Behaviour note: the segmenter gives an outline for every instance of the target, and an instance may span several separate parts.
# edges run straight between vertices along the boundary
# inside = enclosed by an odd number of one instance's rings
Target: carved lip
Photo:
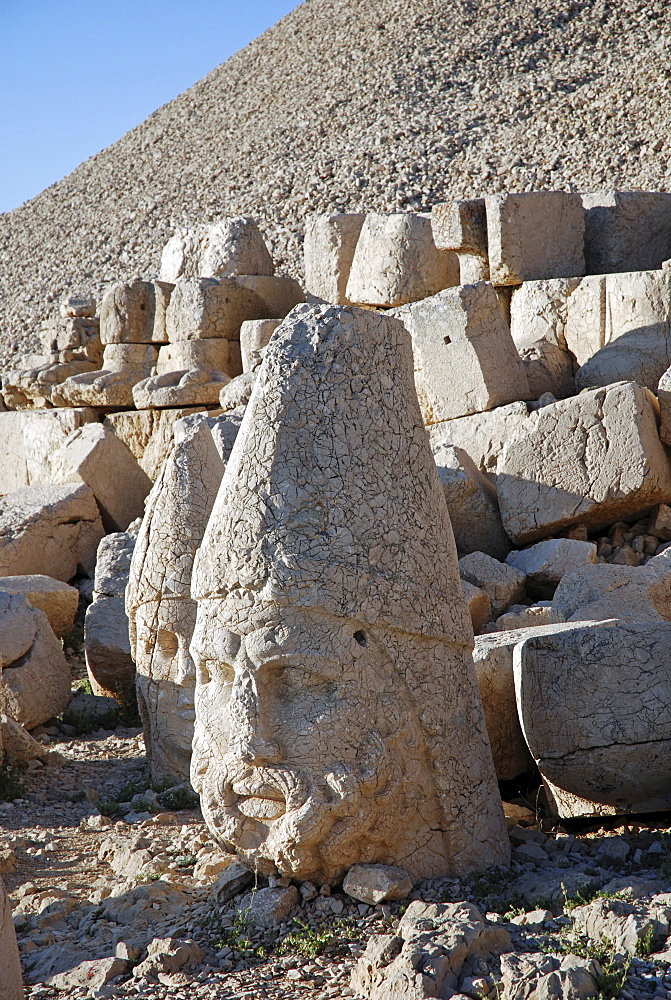
[[[261,780],[250,777],[251,778],[238,780],[233,782],[231,787],[235,795],[242,797],[254,797],[285,802],[285,796],[282,790],[274,784]]]
[[[257,796],[243,796],[238,798],[236,805],[239,812],[248,817],[254,819],[269,821],[277,818],[285,813],[286,808],[284,799],[273,798]]]

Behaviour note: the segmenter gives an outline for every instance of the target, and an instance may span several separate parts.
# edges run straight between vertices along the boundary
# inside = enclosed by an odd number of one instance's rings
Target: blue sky
[[[118,139],[156,109],[178,95],[298,5],[298,0],[133,0],[0,0],[0,212],[9,211],[72,171],[79,163]]]

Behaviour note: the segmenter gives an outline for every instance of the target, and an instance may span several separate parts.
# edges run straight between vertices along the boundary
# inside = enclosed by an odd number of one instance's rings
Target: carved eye
[[[207,685],[211,680],[211,674],[208,668],[206,660],[198,658],[196,662],[197,683],[201,685]]]
[[[173,658],[178,653],[178,640],[176,635],[171,631],[163,629],[159,629],[156,638],[156,644],[158,649],[162,655],[169,658]]]
[[[367,646],[368,642],[366,633],[362,630],[356,630],[353,636],[355,640],[359,645],[363,647]]]

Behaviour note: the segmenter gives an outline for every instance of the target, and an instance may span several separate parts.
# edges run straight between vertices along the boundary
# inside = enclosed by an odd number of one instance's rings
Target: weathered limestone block
[[[134,529],[129,532],[115,532],[104,537],[98,548],[94,581],[93,602],[87,609],[84,625],[84,640],[87,671],[94,695],[114,697],[121,702],[127,702],[132,694],[135,681],[135,669],[131,653],[129,638],[129,625],[125,609],[125,593],[129,575],[131,558],[138,531]]]
[[[0,501],[0,576],[43,574],[68,582],[80,568],[86,573],[93,569],[98,542],[104,533],[97,504],[93,492],[85,483],[80,484],[26,486],[6,496]]]
[[[100,315],[100,336],[102,345],[126,343],[161,343],[166,341],[165,317],[173,286],[163,281],[154,282],[137,280],[113,285],[106,291],[101,304]]]
[[[0,876],[0,969],[2,973],[0,980],[0,1000],[23,1000],[24,995],[19,954],[9,898],[7,896]]]
[[[79,591],[65,583],[45,575],[35,574],[29,575],[0,577],[0,591],[10,594],[23,594],[32,606],[44,612],[55,635],[61,639],[74,623],[79,601]]]
[[[606,325],[603,343],[582,365],[575,374],[577,390],[607,385],[620,380],[635,381],[655,392],[660,380],[671,363],[671,271],[656,270],[607,275],[606,280]]]
[[[178,232],[167,243],[162,253],[160,275],[162,281],[175,283],[181,278],[213,277],[217,278],[241,275],[274,275],[274,269],[271,256],[254,219],[247,216],[227,217],[216,223]]]
[[[668,664],[671,653],[671,623],[618,624],[607,628],[579,627],[533,637],[520,644],[514,652],[514,672],[519,718],[528,745],[561,816],[667,810],[671,805],[671,694]]]
[[[242,322],[240,329],[240,343],[242,372],[247,373],[257,367],[260,362],[258,352],[267,345],[273,333],[281,321],[274,319],[254,320]]]
[[[469,583],[486,591],[491,601],[493,612],[499,612],[520,599],[524,594],[526,578],[524,573],[512,566],[507,565],[482,552],[474,552],[459,559],[459,571],[462,579]]]
[[[472,631],[460,585],[455,548],[443,494],[422,423],[413,385],[411,344],[403,325],[388,316],[351,307],[301,306],[274,332],[193,567],[192,595],[199,603],[191,649],[196,665],[196,722],[191,773],[211,833],[260,870],[334,882],[354,863],[401,864],[413,880],[507,860],[505,829],[471,656]]]
[[[97,304],[95,297],[90,294],[77,294],[64,296],[59,305],[59,310],[60,316],[64,318],[71,317],[95,317],[96,314]]]
[[[246,407],[251,397],[252,392],[257,380],[257,370],[239,376],[234,379],[220,391],[219,402],[221,409],[225,412],[236,410]]]
[[[468,608],[474,631],[476,635],[491,616],[491,602],[489,596],[486,591],[469,583],[462,579],[461,584],[464,599]]]
[[[412,881],[404,870],[395,866],[375,865],[354,865],[349,870],[343,882],[343,890],[353,898],[369,904],[375,905],[388,900],[398,900],[403,899],[412,891],[413,885]]]
[[[23,765],[27,762],[45,756],[45,746],[33,738],[23,726],[10,716],[0,712],[0,750],[4,755],[4,761],[16,765]]]
[[[585,274],[583,243],[585,224],[580,195],[559,191],[555,192],[537,191],[520,194],[496,194],[485,197],[490,271],[491,279],[494,285],[514,285],[533,279],[581,276]]]
[[[52,399],[52,395],[62,382],[75,375],[95,371],[97,366],[86,358],[63,362],[49,363],[34,369],[20,369],[4,372],[2,376],[3,397],[8,409],[43,409],[62,405],[57,396]]]
[[[155,374],[160,375],[171,372],[182,372],[195,370],[227,372],[229,345],[227,340],[220,338],[215,338],[207,340],[186,341],[175,344],[170,343],[159,348]]]
[[[512,291],[510,306],[510,325],[511,335],[525,367],[532,398],[536,399],[546,392],[550,392],[557,398],[564,398],[575,393],[573,374],[573,359],[568,350],[565,333],[570,297],[580,284],[581,278],[559,278],[526,282]]]
[[[231,341],[238,340],[242,322],[248,320],[282,318],[304,297],[299,285],[293,279],[285,278],[245,276],[241,277],[216,279],[212,278],[180,279],[175,287],[167,314],[168,339],[173,343],[189,340],[223,338]]]
[[[51,460],[52,482],[59,483],[85,482],[91,489],[98,503],[104,528],[107,532],[124,531],[132,521],[144,514],[144,501],[151,487],[151,481],[128,448],[110,429],[99,423],[89,423],[73,432]]]
[[[230,382],[229,375],[219,371],[204,371],[192,370],[188,371],[169,372],[146,379],[136,384],[132,390],[134,403],[139,408],[170,408],[178,406],[217,405],[222,388]]]
[[[156,481],[165,460],[172,450],[174,422],[188,414],[205,411],[203,406],[160,410],[152,409],[115,413],[110,413],[105,417],[104,426],[110,428],[130,450],[143,470],[152,481]]]
[[[441,290],[459,284],[459,259],[450,252],[437,249],[433,239],[430,216],[410,213],[388,215],[368,214],[363,223],[352,262],[345,295],[351,303],[384,306],[398,306],[434,295]]]
[[[41,328],[38,334],[44,354],[50,354],[70,351],[77,352],[80,358],[85,358],[96,363],[100,362],[102,351],[99,320],[94,316],[88,317],[74,316],[72,317],[61,317],[47,321]],[[73,358],[61,360],[73,360]]]
[[[607,564],[588,566],[564,576],[555,593],[552,608],[567,621],[618,619],[624,622],[657,622],[671,619],[671,560],[663,553],[649,561],[646,565],[638,567]]]
[[[487,924],[477,907],[468,902],[431,904],[416,900],[410,903],[394,934],[374,935],[369,939],[366,950],[353,969],[350,986],[356,994],[375,1000],[394,998],[421,1000],[428,996],[456,996],[464,969],[470,958],[487,958],[510,950],[512,946],[508,931],[503,927]]]
[[[433,453],[444,492],[458,553],[463,555],[476,551],[481,551],[503,561],[512,546],[503,528],[497,502],[495,487],[478,469],[465,451],[452,445],[444,445]]]
[[[513,434],[505,445],[497,466],[497,490],[504,527],[514,542],[525,544],[552,535],[579,521],[592,528],[604,526],[620,518],[634,516],[657,503],[671,500],[671,463],[658,437],[654,398],[650,392],[632,383],[618,383],[548,405],[530,414],[526,423]]]
[[[585,236],[584,240],[586,271],[590,274],[651,270],[661,267],[663,261],[671,257],[671,194],[663,192],[631,191],[625,192],[612,190],[583,193],[581,197],[585,216]]]
[[[523,550],[510,552],[505,561],[525,573],[527,578],[527,590],[532,597],[552,597],[562,578],[568,573],[597,562],[597,546],[591,542],[565,538],[544,540]]]
[[[517,429],[526,425],[529,410],[526,403],[519,401],[487,411],[440,422],[426,427],[434,454],[444,446],[453,445],[463,449],[473,461],[477,468],[495,482],[498,459],[506,443]]]
[[[333,304],[348,304],[346,288],[357,243],[366,216],[360,213],[309,214],[305,223],[304,255],[306,291],[311,295]]]
[[[54,634],[44,613],[31,605],[23,595],[0,592],[0,711],[10,716],[27,729],[31,729],[63,711],[70,698],[70,670],[59,641]]]
[[[565,621],[557,610],[553,608],[552,603],[548,601],[531,606],[517,605],[512,606],[502,615],[497,618],[495,623],[498,631],[509,631],[559,623]]]
[[[460,284],[466,284],[489,279],[487,224],[484,197],[467,200],[457,200],[438,204],[433,207],[431,215],[433,237],[436,247],[441,250],[449,250],[458,254],[460,270]]]
[[[0,453],[3,457],[0,467],[0,496],[25,486],[42,483],[50,479],[50,458],[73,432],[86,423],[94,422],[97,418],[96,411],[86,408],[63,408],[49,410],[14,412],[10,411],[0,412]]]
[[[201,541],[224,471],[224,462],[215,445],[210,427],[215,421],[198,414],[175,424],[175,446],[149,496],[131,566],[126,601],[132,651],[136,666],[136,686],[151,773],[154,780],[188,780],[194,721],[195,669],[189,650],[196,618],[196,603],[191,598],[191,574],[195,552]],[[235,436],[229,432],[231,448]]]
[[[52,390],[51,399],[57,405],[93,405],[100,409],[133,406],[132,390],[134,385],[148,376],[156,364],[158,351],[155,345],[128,342],[106,344],[103,354],[102,369],[82,373],[68,378]]]
[[[401,319],[411,335],[414,361],[416,388],[425,425],[490,409],[517,400],[529,398],[529,389],[524,369],[502,314],[495,291],[489,283],[482,282],[445,290],[434,296],[398,309],[394,314]]]

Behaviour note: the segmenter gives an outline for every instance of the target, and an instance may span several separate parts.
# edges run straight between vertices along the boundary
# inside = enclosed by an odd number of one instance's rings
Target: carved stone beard
[[[411,799],[400,790],[403,783],[402,761],[410,732],[415,739],[417,727],[409,716],[401,734],[385,738],[371,732],[371,750],[367,760],[356,768],[343,763],[335,764],[316,781],[288,765],[255,767],[243,765],[229,754],[201,765],[198,776],[192,772],[192,781],[199,786],[204,819],[218,840],[262,873],[298,874],[303,879],[317,876],[324,881],[337,881],[355,856],[359,862],[381,861],[398,856],[399,831],[404,830],[404,815],[413,818],[405,827],[411,831],[409,841],[416,836],[417,801],[433,793],[419,780]],[[274,811],[273,802],[278,804],[275,816],[259,815]],[[194,759],[204,762],[194,745]]]

